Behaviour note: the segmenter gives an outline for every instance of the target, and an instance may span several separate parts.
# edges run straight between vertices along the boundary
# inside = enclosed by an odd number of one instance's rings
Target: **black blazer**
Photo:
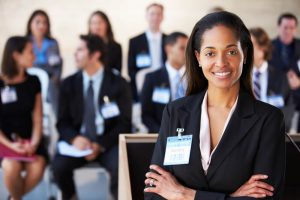
[[[127,133],[131,131],[131,124],[132,102],[131,94],[129,84],[120,76],[113,73],[109,70],[105,70],[98,101],[100,106],[104,104],[103,97],[108,96],[111,101],[115,101],[119,107],[120,115],[116,117],[108,119],[104,119],[104,134],[97,137],[97,142],[105,148],[106,150],[115,145],[118,145],[118,137],[120,133]],[[80,71],[70,76],[63,81],[61,87],[59,101],[59,107],[57,128],[60,135],[60,139],[70,143],[73,138],[80,134],[80,130],[83,120],[84,99],[83,92],[83,80],[82,71]]]
[[[128,72],[131,79],[131,86],[134,100],[138,102],[138,97],[136,83],[136,73],[141,69],[137,67],[136,63],[136,59],[137,55],[141,53],[145,53],[150,54],[149,46],[147,40],[146,33],[143,33],[139,35],[131,39],[130,38],[129,44],[128,63]],[[166,36],[164,33],[162,36],[162,50],[163,54],[162,57],[164,63],[166,60],[166,54],[164,49],[164,45]]]
[[[280,110],[272,106],[253,99],[251,96],[244,92],[240,92],[237,106],[219,143],[212,157],[210,165],[208,169],[207,176],[205,176],[201,161],[201,155],[199,145],[199,134],[200,126],[201,106],[205,92],[176,100],[167,105],[164,111],[162,123],[158,138],[153,155],[151,163],[156,164],[171,172],[182,185],[197,190],[195,199],[204,200],[254,199],[249,197],[234,198],[228,196],[235,191],[247,181],[253,174],[266,174],[270,177],[265,181],[275,187],[274,196],[270,199],[281,199],[283,191],[285,168],[285,141],[284,122],[283,115]],[[191,151],[189,164],[183,165],[163,166],[167,137],[177,135],[176,128],[184,128],[184,135],[193,134]],[[157,195],[145,193],[145,199],[164,199]]]
[[[121,74],[122,64],[122,52],[121,45],[118,43],[114,41],[113,42],[109,42],[106,47],[107,47],[106,62],[105,62],[107,66],[111,69],[115,69],[119,71]]]
[[[166,104],[157,103],[152,101],[152,97],[155,87],[165,87],[169,89],[170,89],[170,85],[168,73],[165,67],[162,67],[162,68],[155,71],[146,75],[146,76],[141,94],[140,98],[142,106],[142,120],[143,122],[147,127],[150,133],[157,133],[159,130],[162,118],[163,111],[166,105]]]
[[[295,38],[293,42],[294,48],[294,54],[290,56],[292,58],[289,63],[289,66],[286,66],[282,59],[281,52],[282,44],[279,38],[277,38],[272,41],[272,57],[270,61],[270,64],[276,68],[277,68],[283,71],[288,71],[289,69],[293,69],[300,77],[300,72],[297,65],[297,62],[300,58],[300,40]]]

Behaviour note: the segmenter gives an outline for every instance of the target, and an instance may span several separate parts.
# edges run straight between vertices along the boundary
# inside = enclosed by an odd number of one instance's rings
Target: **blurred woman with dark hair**
[[[57,102],[59,85],[61,77],[62,71],[62,60],[59,49],[59,46],[56,40],[52,37],[51,32],[50,19],[46,12],[42,10],[35,10],[31,15],[28,21],[27,25],[27,29],[26,36],[30,38],[33,43],[33,49],[35,56],[35,60],[32,66],[40,68],[46,71],[49,76],[50,81],[49,85],[48,94],[48,99],[53,107],[56,114],[57,110]]]
[[[115,41],[113,32],[111,24],[107,16],[104,12],[100,11],[96,11],[91,14],[91,15],[88,22],[88,33],[98,35],[106,44],[106,55],[105,67],[110,67],[108,68],[119,70],[117,71],[121,73],[122,65],[122,52],[121,45]]]
[[[42,142],[42,109],[41,90],[40,83],[37,77],[27,74],[25,70],[32,66],[34,58],[32,43],[26,37],[10,37],[5,46],[1,68],[0,91],[1,89],[0,114],[0,143],[6,147],[17,153],[22,157],[31,157],[31,161],[25,161],[19,158],[15,159],[4,156],[2,163],[2,167],[4,174],[4,182],[10,194],[10,199],[19,200],[36,186],[42,178],[48,157],[47,152]],[[25,176],[20,175],[22,171],[26,172]]]

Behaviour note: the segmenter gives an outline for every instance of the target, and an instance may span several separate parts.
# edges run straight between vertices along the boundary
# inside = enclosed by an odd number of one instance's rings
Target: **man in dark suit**
[[[157,69],[161,67],[164,63],[166,59],[166,55],[163,48],[166,35],[162,33],[160,29],[160,25],[163,19],[163,7],[161,4],[153,3],[148,6],[146,10],[146,17],[149,27],[145,32],[135,37],[130,39],[129,43],[128,64],[128,72],[131,79],[131,86],[134,100],[137,102],[139,101],[137,88],[136,77],[137,72],[143,69],[150,68]]]
[[[64,155],[59,150],[53,162],[53,170],[55,179],[62,192],[63,199],[76,199],[76,194],[73,176],[73,170],[82,166],[92,161],[97,161],[110,172],[111,180],[111,192],[117,200],[118,172],[118,139],[119,133],[127,132],[131,132],[131,109],[132,99],[129,84],[121,77],[106,69],[103,63],[105,56],[103,53],[104,45],[103,41],[97,36],[82,35],[77,49],[75,55],[76,63],[81,70],[70,76],[64,80],[61,86],[57,127],[60,135],[60,142],[63,141],[80,150],[92,149],[92,153],[84,157],[77,158]]]
[[[300,111],[300,39],[295,38],[298,22],[296,16],[290,13],[284,13],[279,17],[278,22],[278,28],[279,32],[278,37],[273,40],[272,43],[273,47],[272,58],[270,62],[274,67],[278,69],[287,74],[289,84],[291,91],[292,89],[294,103],[298,112]],[[300,130],[300,119],[298,125],[298,133]]]
[[[185,71],[184,63],[185,61],[185,50],[187,43],[187,36],[183,33],[178,32],[174,32],[167,36],[165,43],[165,50],[167,54],[167,60],[165,66],[158,70],[151,73],[147,74],[141,94],[142,112],[142,122],[147,126],[149,133],[157,133],[159,130],[161,122],[163,110],[167,103],[180,97],[184,96],[183,80],[182,78]]]
[[[260,27],[250,28],[251,39],[253,44],[254,50],[254,67],[252,73],[252,83],[255,97],[259,100],[270,104],[279,108],[284,112],[286,125],[286,130],[289,131],[293,114],[294,106],[292,101],[291,92],[288,83],[286,75],[279,70],[270,65],[267,61],[271,58],[272,50],[271,40],[269,38],[267,33]]]

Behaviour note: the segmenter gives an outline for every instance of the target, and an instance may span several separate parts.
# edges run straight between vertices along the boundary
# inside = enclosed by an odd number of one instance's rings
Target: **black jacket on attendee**
[[[201,107],[205,92],[185,97],[172,102],[166,106],[163,115],[162,123],[157,142],[154,151],[151,163],[162,167],[176,177],[179,183],[189,188],[196,190],[195,200],[232,200],[236,199],[245,200],[253,199],[248,197],[233,198],[229,196],[250,179],[253,174],[265,174],[269,176],[265,181],[275,188],[274,194],[270,199],[278,200],[282,198],[285,172],[285,141],[284,118],[282,112],[278,109],[255,99],[241,90],[238,100],[236,108],[219,143],[214,152],[206,176],[202,166],[199,142]],[[184,135],[192,135],[192,143],[189,164],[163,166],[166,148],[167,138],[171,136],[177,136],[176,128],[184,128]],[[157,200],[165,199],[157,195],[150,193],[145,193],[145,199]]]
[[[122,64],[122,49],[120,44],[114,41],[113,42],[109,42],[107,45],[106,59],[106,63],[109,68],[118,70],[121,74]]]
[[[104,119],[104,134],[97,137],[97,142],[107,150],[113,146],[118,145],[118,138],[120,133],[126,133],[131,132],[132,99],[129,84],[121,76],[117,75],[106,69],[104,70],[104,74],[98,100],[99,102],[99,109],[104,103],[103,97],[108,96],[110,101],[116,102],[120,111],[120,115],[109,119]],[[80,71],[70,76],[64,80],[61,86],[59,101],[59,107],[57,128],[60,135],[60,139],[71,143],[72,139],[79,135],[82,123],[83,123],[84,104],[83,83],[83,78],[82,71]]]
[[[278,37],[272,41],[272,59],[270,60],[270,64],[285,73],[292,69],[300,78],[300,63],[298,66],[298,61],[300,61],[300,39],[295,38],[292,44],[293,50],[293,55],[290,55],[291,60],[289,62],[289,66],[286,66],[283,60],[282,61],[281,51],[282,45],[283,45]],[[297,110],[300,111],[300,88],[293,90],[292,89],[292,93],[293,101]],[[298,131],[300,131],[300,121],[299,119],[298,127]]]
[[[162,66],[162,68],[155,71],[146,75],[146,76],[141,94],[140,99],[142,106],[142,121],[147,127],[149,132],[152,133],[158,133],[160,126],[162,117],[163,109],[165,108],[166,104],[154,102],[152,100],[152,96],[155,88],[158,87],[164,87],[170,89],[170,85],[168,73],[166,68]]]
[[[148,41],[146,35],[146,33],[143,33],[139,35],[131,39],[130,39],[129,43],[128,62],[128,71],[131,81],[131,89],[132,87],[133,98],[135,101],[139,101],[136,84],[136,73],[143,68],[138,68],[136,64],[136,60],[137,56],[138,55],[142,53],[150,54],[149,46]],[[163,56],[162,54],[163,64],[166,60],[166,54],[164,50],[164,43],[166,36],[164,33],[162,36],[162,50]]]

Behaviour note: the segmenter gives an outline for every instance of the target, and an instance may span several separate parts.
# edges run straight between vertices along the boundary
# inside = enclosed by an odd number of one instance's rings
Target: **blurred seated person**
[[[32,40],[33,44],[33,48],[35,56],[34,62],[32,66],[40,68],[46,71],[49,76],[50,81],[49,84],[48,95],[48,99],[54,110],[56,114],[57,112],[58,90],[62,72],[62,60],[59,49],[59,46],[57,42],[51,35],[51,30],[50,21],[49,17],[45,11],[41,10],[35,10],[30,17],[28,21],[27,28],[26,36]]]
[[[279,16],[277,23],[278,29],[278,36],[272,40],[272,47],[273,45],[272,53],[272,57],[269,64],[273,65],[276,69],[278,69],[282,72],[287,75],[290,88],[292,92],[293,101],[295,105],[296,112],[300,113],[300,39],[296,37],[297,30],[298,26],[298,19],[294,14],[290,13],[284,13]],[[298,126],[298,132],[300,132],[300,120],[298,120]]]
[[[157,133],[160,127],[162,115],[165,105],[171,101],[184,96],[185,92],[184,81],[183,76],[185,72],[185,50],[187,43],[188,37],[184,33],[178,32],[174,32],[166,37],[165,44],[165,49],[167,56],[167,61],[163,67],[151,73],[147,74],[141,94],[142,112],[142,122],[147,126],[149,133]]]
[[[26,73],[26,69],[32,66],[34,60],[33,47],[31,42],[28,38],[16,36],[8,39],[5,46],[1,68],[0,88],[1,92],[0,111],[0,143],[15,152],[19,154],[18,158],[5,157],[2,161],[2,166],[4,177],[4,183],[10,195],[7,199],[14,200],[21,200],[23,196],[32,190],[39,182],[42,178],[48,157],[47,152],[42,141],[42,111],[41,88],[39,80],[36,76],[32,76]],[[32,157],[32,159],[25,161],[23,157]],[[25,177],[21,174],[25,171]]]
[[[89,19],[88,26],[88,30],[89,34],[92,34],[97,35],[102,38],[102,39],[106,45],[106,59],[105,63],[109,68],[114,69],[121,73],[122,65],[122,52],[121,45],[115,41],[113,32],[111,24],[107,15],[103,12],[98,10],[98,11],[93,12]]]
[[[104,51],[105,45],[103,41],[99,36],[91,35],[81,35],[80,40],[75,55],[75,60],[77,65],[80,70],[74,74],[68,77],[62,82],[60,90],[58,120],[57,126],[60,137],[59,141],[64,141],[80,150],[91,149],[92,153],[84,157],[79,158],[62,155],[58,152],[54,159],[53,166],[54,177],[62,193],[63,199],[76,199],[76,192],[73,177],[73,171],[77,168],[81,167],[90,162],[94,161],[100,163],[103,167],[107,169],[111,177],[110,181],[112,194],[117,200],[118,180],[118,138],[120,133],[127,133],[131,131],[131,116],[132,100],[129,84],[119,75],[106,68],[103,63],[105,59],[105,55]]]
[[[293,106],[291,94],[288,83],[286,75],[268,63],[268,60],[272,57],[271,53],[272,46],[271,41],[266,32],[261,28],[257,27],[249,30],[251,35],[251,39],[254,47],[254,66],[252,76],[253,77],[252,82],[254,94],[257,99],[270,104],[279,108],[283,111],[285,115],[286,125],[286,130],[289,130],[291,123],[294,106]]]

